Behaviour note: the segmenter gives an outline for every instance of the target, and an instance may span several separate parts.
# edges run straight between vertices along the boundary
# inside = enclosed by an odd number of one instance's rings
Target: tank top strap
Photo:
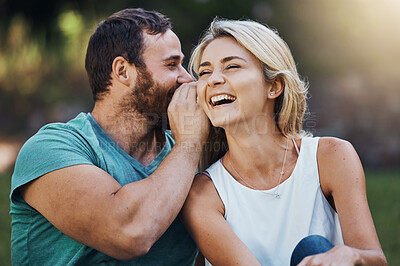
[[[299,148],[303,151],[298,152],[302,154],[302,157],[305,157],[305,159],[314,162],[312,163],[316,163],[317,157],[317,152],[319,140],[319,137],[303,137],[301,143],[301,147]]]
[[[317,152],[319,140],[319,137],[304,137],[301,141],[301,146],[300,148],[298,160],[296,164],[296,171],[294,171],[294,178],[297,179],[297,175],[301,176],[302,179],[308,179],[313,182],[319,182],[319,176],[317,158]]]
[[[298,157],[300,154],[300,152],[296,142],[295,141],[293,137],[292,139],[293,143],[296,150]]]

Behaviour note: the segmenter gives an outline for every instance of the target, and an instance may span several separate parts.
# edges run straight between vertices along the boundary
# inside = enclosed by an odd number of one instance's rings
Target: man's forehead
[[[144,49],[143,53],[145,57],[156,57],[161,60],[165,61],[166,60],[178,60],[176,59],[183,60],[184,55],[181,50],[180,42],[177,36],[170,30],[164,33],[155,34],[149,34],[144,31]]]

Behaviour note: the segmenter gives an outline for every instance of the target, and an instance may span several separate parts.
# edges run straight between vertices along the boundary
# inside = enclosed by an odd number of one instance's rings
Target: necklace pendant
[[[275,198],[280,199],[280,194],[276,193],[274,195]]]

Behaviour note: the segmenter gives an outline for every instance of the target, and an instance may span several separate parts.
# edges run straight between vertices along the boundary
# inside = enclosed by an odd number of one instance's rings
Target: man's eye
[[[177,65],[177,63],[170,63],[166,66],[171,67],[176,67]]]

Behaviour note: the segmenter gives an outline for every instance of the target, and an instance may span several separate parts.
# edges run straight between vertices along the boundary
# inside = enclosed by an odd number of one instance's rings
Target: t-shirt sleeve
[[[96,165],[96,158],[90,144],[85,139],[82,135],[67,128],[43,128],[26,142],[21,149],[17,158],[11,184],[11,202],[15,199],[14,194],[18,188],[50,172],[70,166],[81,164],[87,164]]]

